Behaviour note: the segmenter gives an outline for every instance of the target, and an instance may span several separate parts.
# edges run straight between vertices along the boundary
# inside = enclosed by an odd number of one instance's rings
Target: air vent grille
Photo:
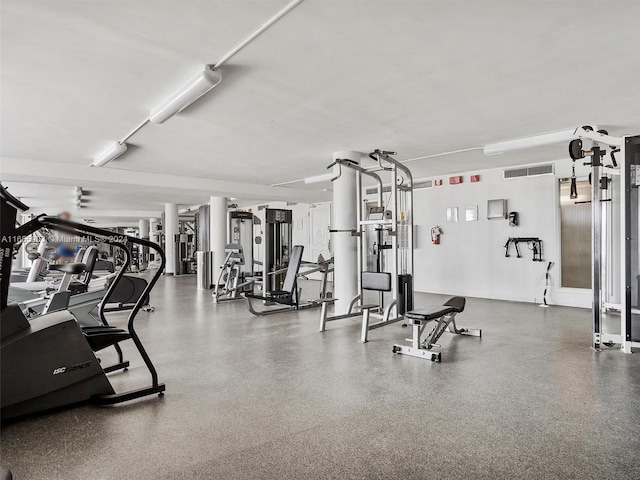
[[[554,173],[554,164],[546,164],[544,165],[540,165],[529,167],[512,169],[508,169],[503,171],[503,178],[508,179],[531,176],[549,175]]]
[[[541,165],[528,168],[528,176],[545,175],[553,174],[554,172],[554,168],[553,164],[549,164],[545,165]]]
[[[416,182],[414,185],[414,189],[419,189],[432,188],[433,186],[433,181],[429,180],[428,181]]]
[[[378,189],[377,187],[366,188],[366,195],[373,195],[377,193]],[[389,186],[383,186],[383,193],[387,193],[391,192],[391,187]]]
[[[526,168],[519,168],[521,169],[516,169],[504,170],[504,179],[516,178],[521,177],[526,177],[528,174],[528,169]]]

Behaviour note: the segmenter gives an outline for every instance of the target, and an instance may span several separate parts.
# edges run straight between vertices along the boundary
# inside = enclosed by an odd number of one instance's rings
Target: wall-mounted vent
[[[540,165],[529,167],[513,169],[503,170],[503,178],[508,179],[531,176],[547,175],[554,174],[554,164],[546,164],[544,165]]]
[[[264,210],[269,207],[268,206],[268,205],[259,205],[257,208],[258,211]]]
[[[504,170],[504,179],[508,179],[528,176],[528,169],[526,168],[519,168],[521,169],[516,169]]]
[[[293,206],[298,204],[298,202],[295,202],[287,201],[287,206]]]
[[[427,180],[429,181],[416,182],[414,185],[414,190],[417,189],[421,189],[432,188],[433,186],[433,181],[431,180]]]
[[[553,174],[554,172],[554,165],[552,164],[548,164],[546,165],[540,165],[528,168],[528,176],[545,175]]]

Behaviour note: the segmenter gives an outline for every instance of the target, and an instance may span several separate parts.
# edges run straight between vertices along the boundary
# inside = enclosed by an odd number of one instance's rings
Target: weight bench
[[[455,334],[481,337],[481,329],[458,328],[455,323],[455,316],[464,311],[466,301],[465,297],[452,297],[442,306],[428,306],[419,310],[406,312],[405,316],[410,322],[413,332],[412,338],[406,340],[411,342],[411,346],[399,345],[393,345],[393,353],[403,354],[425,359],[429,359],[433,362],[441,362],[441,353],[432,351],[433,347],[441,347],[436,343],[446,329]],[[435,322],[432,329],[425,339],[420,338],[430,322]]]

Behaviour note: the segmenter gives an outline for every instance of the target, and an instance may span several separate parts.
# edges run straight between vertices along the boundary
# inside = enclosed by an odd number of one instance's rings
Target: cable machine
[[[590,180],[591,186],[592,226],[592,290],[593,348],[598,351],[604,346],[609,348],[619,344],[622,352],[631,353],[633,348],[640,348],[640,267],[639,248],[640,228],[639,224],[640,208],[640,136],[612,137],[605,130],[594,131],[592,127],[586,126],[575,129],[577,138],[569,144],[569,154],[574,161],[588,157],[590,161],[583,163],[591,168]],[[590,148],[584,149],[583,140],[592,144]],[[608,148],[610,160],[606,160]],[[619,328],[615,325],[619,321]]]
[[[240,277],[244,278],[253,276],[255,272],[254,257],[254,229],[255,225],[260,225],[260,219],[251,212],[247,211],[236,210],[229,213],[228,243],[233,244],[240,245],[242,249],[242,253],[244,257],[244,263],[239,270]]]
[[[362,316],[361,342],[367,342],[369,331],[403,320],[405,313],[413,308],[413,272],[414,268],[413,251],[413,179],[410,169],[390,156],[396,152],[376,150],[368,155],[377,165],[370,168],[364,168],[349,160],[338,159],[326,168],[339,167],[339,173],[332,180],[336,180],[341,176],[343,168],[353,169],[356,173],[357,215],[357,230],[329,230],[336,235],[350,235],[358,237],[357,250],[359,276],[358,281],[358,294],[351,299],[347,313],[329,316],[327,312],[329,304],[335,303],[336,299],[324,299],[322,307],[319,331],[325,331],[327,322],[358,316]],[[363,177],[373,178],[377,185],[377,203],[366,205],[363,196]],[[368,291],[377,295],[377,303],[365,303],[365,295]],[[388,196],[383,195],[388,188]],[[370,323],[371,318],[378,321]]]
[[[217,279],[214,285],[213,302],[218,303],[223,301],[240,299],[243,292],[252,292],[258,276],[255,267],[258,263],[254,259],[254,238],[254,226],[261,223],[259,218],[251,212],[238,210],[229,212],[228,217],[229,223],[227,241],[225,248],[225,259]]]
[[[263,293],[281,291],[284,280],[292,246],[292,224],[293,214],[292,210],[267,208],[265,211],[265,230],[263,243],[264,247],[264,260],[262,276]]]

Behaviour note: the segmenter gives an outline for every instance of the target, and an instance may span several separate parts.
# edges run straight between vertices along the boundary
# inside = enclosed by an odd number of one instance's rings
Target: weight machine
[[[633,348],[640,348],[640,261],[638,252],[640,232],[639,220],[640,212],[640,136],[613,137],[603,130],[594,131],[592,127],[584,126],[576,129],[576,138],[569,143],[569,154],[573,161],[589,157],[590,161],[583,163],[591,168],[590,181],[591,185],[592,227],[592,291],[593,347],[597,352],[603,346],[612,347],[618,344],[623,352],[631,353]],[[611,164],[604,163],[608,149]],[[571,193],[573,199],[575,178],[573,174]],[[584,144],[585,140],[592,145],[587,149]],[[603,191],[607,192],[607,198],[603,198]],[[619,329],[615,326],[619,320]]]
[[[229,212],[228,243],[225,247],[225,259],[220,268],[220,272],[214,284],[213,303],[241,299],[240,294],[244,292],[252,292],[255,284],[260,282],[253,266],[259,264],[254,259],[254,226],[260,224],[260,219],[251,212],[238,210]]]
[[[272,272],[272,275],[285,275],[281,290],[272,291],[258,295],[248,292],[241,293],[242,298],[245,298],[249,312],[257,316],[263,316],[321,306],[323,300],[330,297],[331,293],[327,292],[326,287],[328,274],[333,272],[333,259],[326,260],[320,255],[317,262],[302,261],[304,247],[300,245],[292,246],[291,254],[286,268]],[[319,298],[301,301],[301,291],[297,283],[298,279],[319,271],[322,276]],[[255,310],[253,300],[260,300],[266,305],[279,305],[279,307],[260,310]],[[305,268],[301,273],[300,268]]]
[[[357,254],[359,276],[358,281],[358,294],[351,300],[346,314],[328,315],[328,306],[335,302],[336,298],[324,299],[322,305],[319,332],[326,331],[326,323],[362,315],[361,342],[367,342],[369,331],[404,320],[404,313],[413,309],[413,285],[412,278],[414,266],[413,257],[413,179],[410,169],[390,156],[396,153],[376,150],[368,155],[377,165],[371,168],[364,168],[350,160],[338,159],[326,168],[339,167],[339,172],[333,180],[339,178],[343,169],[354,169],[356,174],[357,212],[357,228],[353,230],[329,230],[336,235],[349,235],[358,237]],[[371,207],[365,216],[363,193],[363,177],[373,178],[377,185],[377,203]],[[365,292],[376,292],[377,303],[364,303]],[[384,200],[384,183],[389,185],[389,196]],[[373,252],[372,261],[368,267],[367,252]],[[369,323],[372,318],[376,323]]]
[[[286,271],[288,265],[292,247],[292,226],[293,214],[292,210],[266,208],[265,213],[264,256],[262,279],[263,294],[267,295],[271,292],[276,292],[281,291],[284,283]]]
[[[243,298],[239,295],[246,291],[251,292],[256,281],[255,278],[245,276],[243,269],[246,265],[246,260],[242,245],[235,243],[230,243],[225,246],[225,252],[226,256],[223,264],[220,268],[219,276],[214,284],[213,303],[218,303],[223,301],[236,300]]]

